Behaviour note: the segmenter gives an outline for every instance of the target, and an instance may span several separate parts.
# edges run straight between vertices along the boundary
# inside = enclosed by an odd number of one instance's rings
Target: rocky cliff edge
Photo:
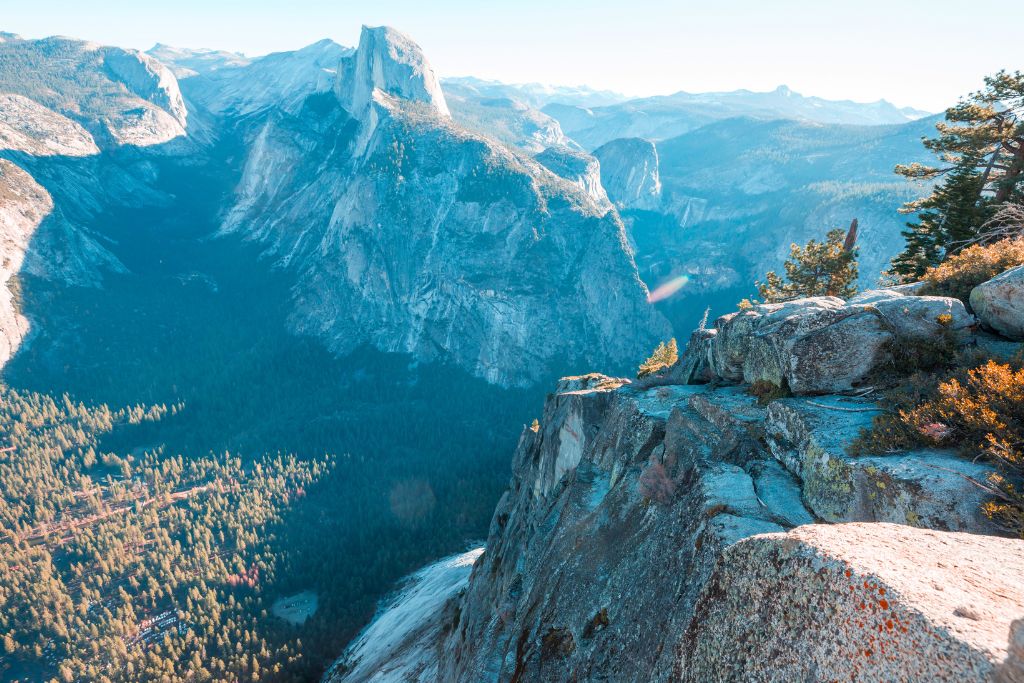
[[[515,455],[511,485],[495,509],[485,553],[477,560],[466,588],[450,599],[417,656],[429,657],[440,681],[789,681],[794,680],[1021,681],[1024,632],[1024,541],[1004,537],[980,511],[988,466],[939,449],[860,456],[851,454],[849,445],[880,410],[862,384],[892,354],[892,342],[940,334],[929,326],[940,315],[943,334],[972,345],[976,321],[949,299],[907,296],[902,290],[868,293],[853,302],[812,300],[752,309],[720,319],[713,330],[702,331],[676,368],[646,383],[593,375],[564,379],[548,398],[541,420],[524,430]],[[746,382],[785,376],[794,371],[795,396],[758,401]],[[331,675],[335,681],[366,681],[342,659]],[[858,370],[838,361],[851,348],[857,342]]]

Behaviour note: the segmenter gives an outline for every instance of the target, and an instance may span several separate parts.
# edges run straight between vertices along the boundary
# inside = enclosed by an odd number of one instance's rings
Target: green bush
[[[747,393],[757,398],[760,405],[765,405],[777,399],[790,397],[793,395],[784,381],[783,386],[779,386],[768,380],[757,380],[747,387]]]

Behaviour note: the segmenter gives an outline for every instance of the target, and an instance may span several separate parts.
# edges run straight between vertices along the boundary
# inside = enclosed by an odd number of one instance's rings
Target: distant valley
[[[298,680],[318,676],[373,614],[376,602],[402,574],[486,536],[492,509],[508,480],[508,458],[557,376],[593,370],[630,374],[660,340],[688,335],[708,305],[721,313],[752,292],[752,281],[784,259],[791,245],[860,219],[862,280],[872,284],[901,243],[899,205],[926,190],[892,176],[892,166],[924,158],[919,141],[935,124],[925,113],[881,103],[830,102],[787,91],[720,93],[631,100],[603,91],[439,78],[412,38],[384,27],[364,29],[355,48],[327,41],[262,57],[159,45],[145,53],[66,38],[27,40],[0,33],[0,350],[6,400],[32,419],[5,414],[0,433],[29,458],[0,457],[1,517],[20,540],[17,551],[42,567],[16,609],[39,605],[51,618],[43,634],[17,643],[0,662],[0,674],[41,681],[67,669],[80,678],[130,660],[121,681],[149,666],[140,625],[166,614],[183,614],[175,667],[204,651],[214,680],[239,673],[259,678],[252,661]],[[301,595],[316,611],[298,626],[272,616],[273,605]],[[248,649],[236,653],[205,628],[226,614]],[[56,416],[80,426],[66,434],[48,421]],[[653,296],[668,282],[672,295]]]

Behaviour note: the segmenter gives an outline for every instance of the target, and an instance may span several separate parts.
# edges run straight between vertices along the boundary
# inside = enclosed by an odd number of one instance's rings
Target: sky
[[[218,48],[254,55],[297,48],[325,38],[355,47],[361,25],[388,24],[416,39],[441,77],[470,75],[513,83],[536,82],[559,85],[585,85],[635,96],[739,89],[766,91],[783,84],[804,95],[860,101],[888,100],[898,105],[939,111],[981,85],[981,78],[1002,68],[1024,71],[1024,42],[997,28],[1024,26],[1024,2],[983,0],[670,0],[303,0],[276,3],[267,0],[0,0],[0,29],[31,38],[66,35],[124,47],[147,49],[159,42],[176,46]]]

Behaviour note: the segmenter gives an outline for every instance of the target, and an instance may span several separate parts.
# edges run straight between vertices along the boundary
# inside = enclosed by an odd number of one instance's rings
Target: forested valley
[[[317,676],[367,620],[396,579],[424,563],[485,536],[491,511],[508,478],[508,461],[521,429],[532,420],[543,391],[502,390],[445,365],[412,365],[408,357],[364,349],[340,360],[314,342],[287,333],[287,280],[246,245],[210,238],[225,183],[181,173],[168,161],[166,190],[186,200],[161,211],[107,213],[96,221],[132,274],[109,276],[102,289],[64,288],[27,276],[19,284],[39,332],[6,367],[0,392],[0,500],[4,550],[0,573],[0,677],[18,680],[308,680]],[[314,612],[300,624],[275,615],[274,604],[300,593],[315,594]]]

